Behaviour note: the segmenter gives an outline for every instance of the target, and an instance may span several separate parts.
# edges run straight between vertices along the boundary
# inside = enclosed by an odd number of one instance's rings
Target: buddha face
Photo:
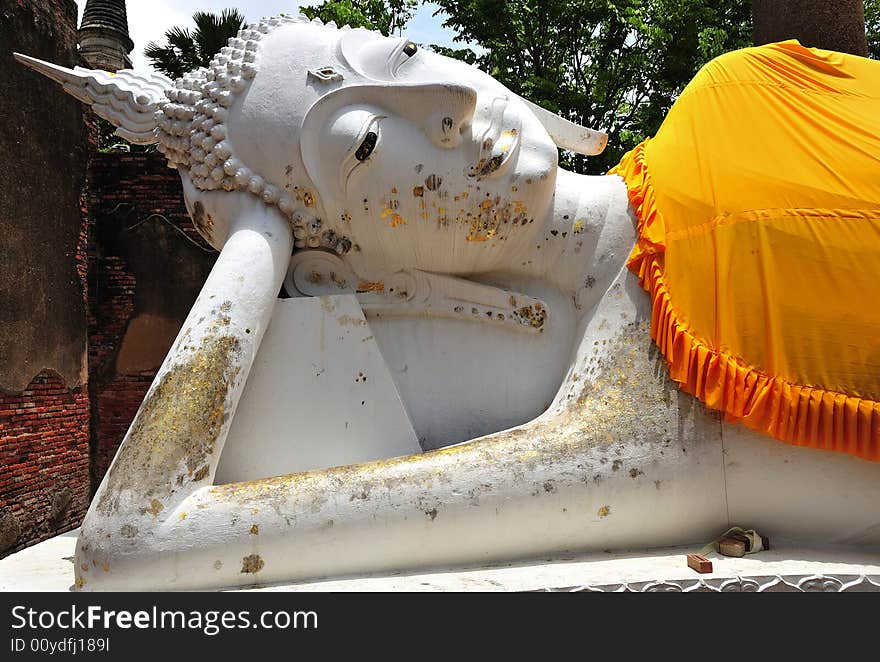
[[[531,244],[552,201],[558,154],[553,140],[526,104],[494,79],[473,67],[422,49],[405,39],[387,38],[365,30],[342,30],[315,24],[290,23],[274,28],[259,44],[258,71],[249,88],[229,110],[228,135],[238,157],[273,186],[292,197],[311,220],[311,226],[296,231],[298,248],[321,248],[321,236],[328,231],[351,242],[340,249],[357,273],[365,277],[403,268],[462,274],[494,270]]]

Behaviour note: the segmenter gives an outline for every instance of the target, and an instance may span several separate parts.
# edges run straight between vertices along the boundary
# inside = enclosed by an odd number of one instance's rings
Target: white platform
[[[599,554],[463,569],[432,570],[426,572],[317,581],[251,589],[258,591],[396,592],[493,591],[562,591],[585,590],[616,591],[723,591],[880,591],[880,554],[837,547],[807,548],[788,546],[783,543],[768,551],[738,559],[706,554],[713,561],[714,573],[700,575],[686,566],[686,555],[700,550],[692,548],[669,548],[649,551]],[[73,557],[77,531],[72,531],[0,560],[0,591],[42,592],[71,590],[73,583]]]

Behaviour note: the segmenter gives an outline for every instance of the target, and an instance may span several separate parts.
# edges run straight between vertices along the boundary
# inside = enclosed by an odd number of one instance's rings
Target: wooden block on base
[[[711,573],[713,570],[712,562],[702,555],[696,554],[687,554],[687,560],[688,566],[695,570],[697,572],[702,574]]]

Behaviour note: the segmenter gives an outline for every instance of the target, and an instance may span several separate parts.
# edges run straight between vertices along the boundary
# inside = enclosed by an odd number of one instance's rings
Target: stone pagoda
[[[133,67],[129,55],[135,46],[129,35],[125,0],[88,0],[77,36],[80,47],[80,56],[89,67],[112,71]]]

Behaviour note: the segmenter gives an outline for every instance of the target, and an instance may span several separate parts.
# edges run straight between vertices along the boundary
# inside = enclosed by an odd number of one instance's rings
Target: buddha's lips
[[[499,174],[510,161],[511,155],[516,151],[520,141],[521,129],[521,123],[515,120],[506,122],[509,126],[505,129],[505,111],[508,105],[508,99],[499,97],[493,100],[491,107],[489,124],[481,136],[479,146],[480,150],[477,162],[468,168],[468,176],[474,178],[481,179]]]

